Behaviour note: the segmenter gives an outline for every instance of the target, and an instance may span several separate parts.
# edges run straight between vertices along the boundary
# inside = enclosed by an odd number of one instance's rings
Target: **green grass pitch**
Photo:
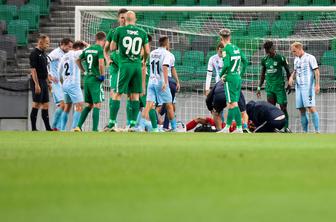
[[[287,134],[239,135],[176,133],[149,134],[127,133],[42,133],[20,132],[0,132],[0,222],[7,222],[154,222],[211,222],[215,221],[242,222],[327,222],[336,220],[336,136],[323,134]]]

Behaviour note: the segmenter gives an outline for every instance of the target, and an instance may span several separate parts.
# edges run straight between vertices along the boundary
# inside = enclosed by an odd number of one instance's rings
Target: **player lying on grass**
[[[171,59],[171,53],[168,51],[169,47],[169,40],[167,36],[164,36],[159,38],[159,48],[155,50],[150,53],[150,76],[148,84],[147,93],[147,100],[145,109],[143,113],[143,118],[151,120],[153,131],[158,131],[157,122],[157,114],[155,109],[155,104],[166,104],[167,113],[171,126],[173,132],[176,128],[176,122],[175,115],[172,102],[172,97],[169,86],[168,77],[168,71]]]
[[[290,73],[287,59],[283,56],[277,53],[274,45],[272,41],[266,41],[264,44],[264,48],[267,55],[262,59],[261,64],[262,67],[259,85],[257,89],[257,95],[259,99],[261,96],[261,91],[260,91],[266,77],[266,88],[265,88],[267,96],[267,101],[273,105],[279,104],[281,109],[284,113],[286,117],[286,122],[284,130],[289,132],[288,126],[289,122],[287,108],[287,98],[283,70],[284,68],[288,80],[290,76]],[[290,89],[288,86],[287,88],[290,94]]]
[[[93,109],[93,113],[92,118],[93,118],[92,131],[98,131],[99,119],[101,104],[104,100],[104,93],[103,89],[102,84],[105,78],[105,61],[103,51],[103,47],[105,43],[106,37],[105,32],[98,32],[95,37],[96,39],[96,44],[92,45],[83,51],[82,53],[76,61],[76,65],[77,64],[82,73],[85,73],[84,86],[84,100],[87,105],[82,112],[78,123],[78,127],[76,127],[75,131],[81,131],[84,123],[90,111]],[[85,64],[83,68],[82,61]]]
[[[285,126],[286,120],[284,112],[275,106],[265,101],[250,101],[246,106],[247,113],[249,117],[249,118],[253,123],[256,128],[255,128],[254,132],[278,132]]]
[[[198,117],[190,121],[186,124],[186,130],[189,131],[195,129],[195,132],[197,132],[196,129],[199,128],[200,130],[198,132],[217,132],[219,128],[220,129],[221,129],[225,127],[225,123],[221,120],[221,116],[212,113],[213,117]],[[229,130],[230,132],[234,132],[232,131],[236,130],[236,124],[237,123],[233,122]],[[200,123],[205,131],[202,131],[202,129],[198,127],[197,127]],[[210,126],[211,128],[213,127],[216,129],[214,130],[209,130]]]
[[[62,57],[59,63],[58,71],[63,80],[63,85],[64,99],[65,105],[64,110],[61,116],[61,130],[65,132],[70,109],[71,111],[72,104],[74,104],[74,108],[73,119],[71,127],[72,130],[76,128],[82,111],[83,102],[84,102],[83,96],[81,88],[81,81],[80,70],[76,64],[76,60],[78,59],[81,54],[83,49],[89,45],[84,42],[80,41],[76,41],[73,45],[73,50],[71,50]]]

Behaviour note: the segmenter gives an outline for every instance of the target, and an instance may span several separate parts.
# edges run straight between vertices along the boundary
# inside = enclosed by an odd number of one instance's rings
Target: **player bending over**
[[[53,50],[48,54],[48,57],[50,61],[50,72],[52,83],[51,87],[52,89],[52,94],[54,102],[55,103],[57,108],[56,109],[53,115],[52,128],[54,131],[60,130],[61,126],[61,120],[60,118],[64,109],[64,96],[61,81],[60,83],[60,78],[58,70],[58,65],[60,60],[64,55],[66,53],[70,50],[72,49],[73,43],[69,38],[63,38],[60,43],[60,46]]]
[[[78,126],[75,131],[82,131],[82,126],[86,119],[89,113],[93,108],[93,120],[92,131],[98,131],[99,119],[100,110],[102,101],[104,101],[104,92],[102,84],[105,78],[105,63],[103,49],[104,43],[105,45],[106,36],[104,32],[98,32],[95,37],[96,39],[96,44],[92,45],[83,51],[82,53],[76,61],[76,62],[82,73],[85,73],[84,86],[84,100],[87,105],[83,110],[79,119]],[[84,68],[81,62],[84,62]]]
[[[63,87],[65,107],[61,117],[61,130],[65,132],[70,109],[71,111],[72,104],[74,104],[74,108],[73,119],[71,127],[72,130],[76,128],[82,111],[83,102],[84,102],[83,96],[81,88],[81,80],[80,71],[77,65],[76,66],[76,61],[82,53],[83,49],[89,45],[84,42],[80,41],[76,41],[73,45],[73,50],[71,50],[62,57],[59,63],[58,70],[60,76],[62,76],[63,82]]]
[[[224,48],[223,55],[223,67],[221,73],[221,77],[224,82],[225,94],[227,102],[228,112],[227,120],[225,128],[220,132],[228,133],[233,120],[235,120],[237,125],[237,133],[242,133],[243,132],[242,128],[241,113],[238,107],[238,102],[240,97],[241,89],[241,74],[245,73],[248,62],[243,52],[236,46],[231,43],[231,34],[230,30],[225,28],[221,30],[219,34]]]
[[[273,105],[279,104],[281,109],[284,113],[286,117],[285,132],[291,132],[288,128],[289,121],[288,117],[287,106],[287,98],[285,86],[285,82],[283,74],[283,68],[286,72],[287,78],[288,80],[290,76],[290,73],[287,59],[283,56],[277,53],[274,45],[272,41],[266,41],[264,44],[264,48],[267,55],[262,59],[261,64],[262,67],[259,85],[257,89],[257,97],[260,98],[262,93],[260,91],[266,76],[266,87],[267,101]],[[288,86],[287,88],[289,91],[290,89]]]
[[[275,106],[265,101],[250,101],[246,106],[246,108],[249,118],[253,123],[256,128],[255,128],[254,132],[278,132],[285,126],[286,118],[284,112]]]
[[[115,130],[116,119],[120,106],[121,94],[130,94],[130,109],[127,110],[130,122],[130,130],[133,131],[135,126],[140,107],[139,99],[140,93],[145,92],[145,73],[142,72],[142,68],[147,65],[141,61],[146,61],[150,51],[149,47],[147,34],[143,29],[136,26],[136,14],[132,11],[128,11],[126,14],[126,26],[120,27],[117,28],[114,34],[111,46],[111,51],[119,50],[119,69],[115,93],[113,96],[111,113],[108,127],[113,131]],[[144,47],[144,54],[142,59],[141,57],[141,51]]]
[[[159,39],[159,48],[155,50],[150,53],[150,77],[147,90],[147,101],[145,109],[143,113],[143,118],[150,119],[152,124],[153,131],[158,131],[157,124],[157,116],[155,108],[155,104],[165,104],[167,110],[167,114],[171,125],[172,131],[176,131],[176,121],[172,101],[172,97],[169,86],[168,77],[169,67],[171,59],[171,55],[169,51],[169,40],[167,36],[164,36]]]
[[[319,116],[315,104],[315,94],[318,94],[320,90],[320,74],[317,63],[316,58],[312,55],[304,52],[302,43],[296,42],[291,45],[291,51],[295,57],[294,64],[294,71],[290,78],[289,83],[292,86],[294,83],[294,79],[296,79],[295,89],[296,97],[296,108],[299,109],[301,116],[301,121],[302,127],[304,132],[308,132],[309,115],[307,112],[307,108],[311,115],[316,134],[320,132],[319,125]]]

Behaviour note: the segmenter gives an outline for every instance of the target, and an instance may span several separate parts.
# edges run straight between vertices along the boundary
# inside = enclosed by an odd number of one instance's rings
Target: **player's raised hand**
[[[320,90],[320,86],[319,85],[315,85],[315,93],[318,94],[319,94]]]

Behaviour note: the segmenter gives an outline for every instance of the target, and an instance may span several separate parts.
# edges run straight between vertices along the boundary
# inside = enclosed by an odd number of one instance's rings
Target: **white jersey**
[[[175,56],[170,52],[169,51],[170,55],[170,58],[171,56],[170,61],[168,72],[168,77],[172,77],[172,69],[175,65]]]
[[[208,62],[208,67],[206,81],[206,90],[209,90],[210,88],[211,81],[213,74],[214,71],[215,73],[215,78],[216,84],[220,79],[220,75],[223,65],[223,58],[221,57],[217,54],[211,56]]]
[[[60,60],[64,55],[65,54],[63,50],[59,47],[51,51],[48,55],[48,56],[50,63],[50,73],[51,75],[59,80],[60,78],[59,74],[57,68],[58,70],[58,64]]]
[[[294,68],[296,75],[296,82],[297,86],[304,87],[306,86],[310,87],[313,85],[314,81],[314,70],[318,68],[318,65],[315,57],[312,55],[308,53],[304,53],[301,57],[295,57],[294,64]]]
[[[58,70],[60,76],[62,76],[63,80],[63,87],[76,86],[80,86],[80,71],[76,63],[77,58],[78,59],[82,52],[82,50],[76,50],[78,51],[71,50],[62,57],[59,63]]]
[[[164,81],[163,70],[163,66],[168,66],[168,70],[169,69],[171,62],[171,54],[169,51],[162,47],[159,48],[155,50],[150,53],[150,71],[149,84],[157,84],[160,82]]]

